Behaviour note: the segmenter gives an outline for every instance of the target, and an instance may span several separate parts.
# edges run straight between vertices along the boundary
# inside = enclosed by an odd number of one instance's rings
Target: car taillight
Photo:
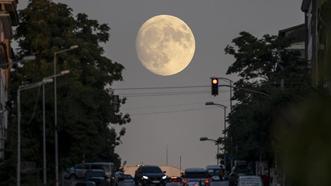
[[[205,186],[209,186],[210,181],[208,177],[207,180],[206,178],[204,184],[205,182]]]

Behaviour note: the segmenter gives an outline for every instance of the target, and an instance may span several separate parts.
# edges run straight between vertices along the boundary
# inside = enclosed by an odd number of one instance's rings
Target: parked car
[[[189,169],[185,169],[183,177],[183,185],[186,186],[209,186],[211,181],[211,178],[206,169],[202,168],[187,168]]]
[[[84,163],[78,164],[74,166],[67,169],[64,174],[64,178],[67,179],[73,179],[75,180],[80,179],[84,179],[85,175],[88,170],[95,169],[100,169],[104,170],[107,177],[108,178],[112,181],[113,171],[113,163],[109,162],[92,162],[90,163]]]
[[[127,186],[129,185],[134,186],[135,184],[134,180],[132,176],[127,174],[122,175],[121,177],[119,177],[118,181],[117,186]]]
[[[239,183],[236,185],[241,186],[263,186],[262,180],[260,176],[239,176],[238,179],[237,183]]]
[[[163,186],[166,185],[167,179],[168,178],[165,174],[165,172],[161,172],[163,171],[157,166],[147,166],[143,165],[145,166],[140,166],[136,171],[134,181],[135,179],[135,184],[141,186],[152,185],[159,185]]]
[[[113,176],[114,168],[114,164],[111,162],[91,162],[87,163],[83,163],[89,167],[89,169],[102,169],[104,170],[106,175],[108,178],[112,178]]]
[[[87,181],[94,182],[96,186],[108,186],[110,185],[110,181],[106,179],[108,178],[107,177],[104,170],[100,169],[91,169],[87,171],[85,177],[85,181]]]
[[[117,186],[120,178],[121,177],[125,174],[121,171],[118,171],[114,173],[113,180],[113,185]]]
[[[64,173],[64,178],[67,179],[77,180],[78,179],[83,179],[85,176],[86,172],[89,168],[89,166],[85,164],[77,164],[72,167],[68,168]]]

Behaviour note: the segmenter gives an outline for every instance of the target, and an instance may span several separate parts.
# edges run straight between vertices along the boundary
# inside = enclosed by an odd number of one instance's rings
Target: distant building
[[[289,39],[290,43],[290,46],[286,48],[288,50],[295,51],[299,53],[301,58],[303,58],[303,60],[306,56],[305,52],[306,52],[305,48],[306,32],[305,24],[300,24],[302,25],[299,25],[285,29],[279,31],[279,37],[281,37]]]
[[[312,65],[312,82],[315,87],[323,87],[331,89],[331,0],[303,0],[301,9],[305,14],[305,23],[307,35],[306,42],[306,55],[307,59]]]
[[[0,68],[1,66],[0,73],[0,160],[4,159],[4,152],[6,136],[7,126],[8,126],[7,115],[8,115],[6,107],[8,99],[8,86],[10,71],[8,67],[11,62],[12,56],[11,42],[12,36],[12,26],[16,26],[18,23],[18,18],[16,9],[18,1],[16,0],[0,0]]]

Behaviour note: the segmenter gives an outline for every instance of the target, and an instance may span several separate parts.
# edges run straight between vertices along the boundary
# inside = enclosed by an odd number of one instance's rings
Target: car
[[[88,182],[94,182],[96,186],[109,186],[110,184],[109,180],[107,180],[107,177],[104,170],[100,169],[91,169],[87,171],[86,172],[85,177],[85,181]]]
[[[91,162],[87,163],[84,163],[85,166],[86,164],[89,168],[90,169],[102,169],[104,170],[106,175],[108,178],[112,178],[113,177],[114,165],[112,162]]]
[[[64,178],[67,179],[75,180],[79,179],[83,179],[85,176],[86,172],[89,168],[89,166],[82,163],[83,164],[78,164],[73,166],[73,167],[68,168],[64,173]]]
[[[206,169],[208,173],[211,177],[211,180],[215,182],[219,181],[226,180],[225,171],[224,167],[219,165],[208,165],[206,168]]]
[[[240,186],[263,186],[262,180],[260,176],[239,176],[238,178],[237,185]]]
[[[209,186],[211,181],[211,178],[206,169],[202,168],[187,168],[189,169],[185,169],[183,176],[183,186]]]
[[[96,186],[95,182],[89,181],[79,181],[81,182],[77,182],[76,181],[75,186]]]
[[[117,186],[134,186],[135,184],[134,180],[132,176],[127,174],[124,174],[118,178],[118,181]]]
[[[114,173],[113,180],[113,185],[117,186],[116,185],[118,184],[119,180],[124,174],[122,171],[118,171]]]
[[[162,186],[166,185],[167,180],[168,178],[165,174],[165,172],[162,172],[161,168],[159,166],[147,165],[142,165],[144,166],[139,166],[135,173],[135,179],[134,177],[135,183],[136,185],[141,186],[158,185]]]
[[[111,162],[92,162],[88,163],[83,163],[75,165],[74,166],[67,169],[64,174],[64,178],[73,180],[82,179],[84,178],[87,171],[91,169],[100,169],[104,170],[107,177],[111,181],[112,181],[113,171],[113,163]]]

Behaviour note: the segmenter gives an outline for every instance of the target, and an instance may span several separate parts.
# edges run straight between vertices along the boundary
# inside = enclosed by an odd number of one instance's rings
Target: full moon
[[[184,70],[190,63],[193,58],[195,51],[195,39],[192,31],[188,25],[183,21],[176,17],[168,15],[159,15],[151,18],[146,21],[141,27],[138,32],[136,40],[136,48],[138,57],[142,64],[150,71],[158,75],[164,76],[168,76],[176,74]]]

